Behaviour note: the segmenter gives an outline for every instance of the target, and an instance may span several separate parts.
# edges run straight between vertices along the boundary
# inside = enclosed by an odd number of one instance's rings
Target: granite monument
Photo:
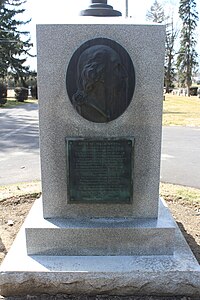
[[[161,146],[163,84],[165,41],[165,27],[161,25],[144,25],[134,24],[131,19],[116,18],[120,13],[107,4],[105,0],[92,1],[92,5],[81,14],[85,16],[64,25],[37,25],[40,139],[42,186],[42,198],[36,201],[11,249],[1,267],[1,279],[0,286],[2,295],[31,295],[43,293],[54,294],[62,293],[71,294],[152,295],[200,295],[200,268],[179,230],[164,202],[159,197],[160,158]]]

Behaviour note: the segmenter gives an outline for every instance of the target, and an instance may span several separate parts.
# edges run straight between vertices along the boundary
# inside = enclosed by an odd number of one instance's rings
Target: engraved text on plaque
[[[66,138],[68,181],[68,195],[69,203],[130,203],[132,200],[132,167],[133,145],[133,139],[70,139]]]

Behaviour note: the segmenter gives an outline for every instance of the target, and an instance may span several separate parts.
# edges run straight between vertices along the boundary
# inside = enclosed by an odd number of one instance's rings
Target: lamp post
[[[113,17],[120,16],[122,15],[120,11],[114,10],[113,7],[107,4],[107,0],[91,0],[92,4],[86,9],[82,11],[81,12],[81,16],[89,16],[106,17]]]
[[[128,18],[128,0],[126,0],[126,18]]]

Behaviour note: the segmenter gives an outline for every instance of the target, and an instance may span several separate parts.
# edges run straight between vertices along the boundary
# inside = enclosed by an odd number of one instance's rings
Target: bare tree
[[[174,27],[173,17],[171,21],[172,22],[168,22],[169,18],[170,17],[165,15],[163,6],[156,0],[155,0],[149,11],[148,11],[146,15],[146,19],[155,23],[162,23],[166,25],[166,32],[165,53],[165,76],[164,80],[166,89],[166,93],[169,93],[172,87],[173,87],[173,83],[175,75],[174,58],[174,46],[176,38],[177,38],[178,32]]]
[[[164,10],[161,4],[156,0],[155,0],[152,6],[151,6],[149,11],[147,11],[146,16],[146,20],[151,21],[157,23],[162,23],[165,19],[165,15]]]
[[[176,39],[178,35],[178,28],[177,30],[174,26],[174,21],[172,16],[171,22],[166,24],[166,42],[165,65],[165,77],[164,81],[165,83],[166,93],[168,93],[170,92],[172,87],[173,87],[173,83],[175,79],[175,67],[174,58],[175,52],[174,48]]]

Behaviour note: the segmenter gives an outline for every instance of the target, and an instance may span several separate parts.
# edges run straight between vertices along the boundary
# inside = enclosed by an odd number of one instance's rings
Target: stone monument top
[[[82,11],[81,12],[81,16],[89,16],[106,17],[113,17],[120,16],[122,15],[120,11],[114,10],[113,7],[107,4],[107,0],[91,0],[92,4],[86,9]]]

